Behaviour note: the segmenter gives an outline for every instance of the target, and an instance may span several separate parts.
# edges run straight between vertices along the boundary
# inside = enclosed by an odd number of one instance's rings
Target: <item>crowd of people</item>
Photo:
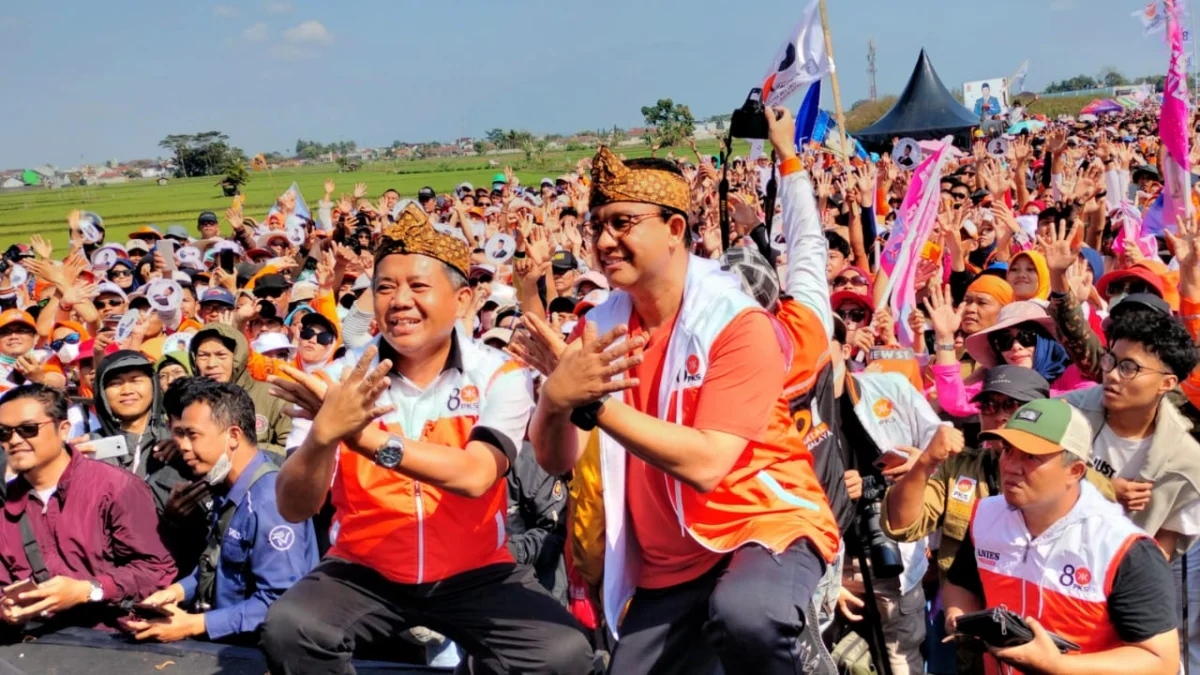
[[[1156,112],[1151,108],[1090,122],[1058,121],[1011,138],[1002,154],[989,153],[982,133],[943,169],[933,235],[911,245],[917,303],[897,311],[883,259],[918,161],[841,159],[815,147],[796,147],[790,113],[766,110],[772,156],[625,158],[604,147],[563,175],[527,188],[507,169],[486,186],[370,195],[366,184],[338,197],[330,179],[314,212],[290,189],[259,223],[236,198],[224,217],[201,212],[194,229],[144,227],[114,243],[97,213],[72,211],[67,252],[36,235],[0,258],[0,437],[5,465],[0,541],[0,639],[13,642],[72,626],[122,632],[132,641],[203,640],[261,648],[271,673],[351,673],[353,659],[383,659],[483,673],[1163,673],[1200,665],[1199,594],[1200,420],[1200,225],[1187,217],[1144,236],[1162,186]]]

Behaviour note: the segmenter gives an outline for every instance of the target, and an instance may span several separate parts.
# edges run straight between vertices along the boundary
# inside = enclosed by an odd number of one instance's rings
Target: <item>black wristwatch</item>
[[[384,445],[377,450],[374,459],[375,464],[385,469],[394,470],[401,462],[403,458],[405,446],[404,440],[400,435],[391,434],[388,438]]]
[[[597,401],[581,406],[575,408],[572,412],[570,419],[572,423],[582,430],[587,431],[591,431],[597,426],[599,413],[610,396],[605,394]]]

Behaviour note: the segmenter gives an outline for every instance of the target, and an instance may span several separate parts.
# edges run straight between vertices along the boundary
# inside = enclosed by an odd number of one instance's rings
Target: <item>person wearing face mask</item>
[[[215,641],[257,645],[257,633],[271,604],[318,563],[315,535],[311,521],[292,524],[283,519],[275,504],[276,469],[271,459],[256,446],[254,427],[254,405],[247,393],[235,385],[202,378],[186,378],[175,383],[167,393],[166,403],[173,434],[185,462],[214,490],[215,496],[206,548],[195,571],[163,590],[148,595],[142,603],[168,610],[170,617],[126,622],[126,627],[136,639],[169,642],[200,636]]]
[[[953,417],[969,417],[978,413],[978,406],[971,402],[983,383],[985,371],[1002,363],[1032,369],[1051,383],[1051,395],[1057,395],[1096,385],[1093,381],[1086,379],[1070,361],[1066,351],[1053,337],[1053,321],[1039,305],[1029,301],[1014,302],[1002,308],[994,326],[969,336],[965,341],[968,354],[981,367],[965,378],[961,377],[958,361],[953,358],[953,353],[939,350],[931,371],[934,376],[938,402],[942,410]],[[940,343],[957,330],[956,322],[962,310],[953,310],[946,293],[939,297],[935,292],[930,299],[930,320]]]

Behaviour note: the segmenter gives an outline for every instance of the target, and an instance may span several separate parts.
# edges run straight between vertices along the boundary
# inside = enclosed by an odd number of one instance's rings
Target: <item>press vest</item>
[[[513,561],[506,545],[505,515],[507,504],[506,481],[500,480],[478,499],[459,496],[376,465],[373,461],[342,446],[331,492],[335,513],[330,534],[332,545],[329,555],[370,567],[394,582],[412,584],[435,582],[485,565]],[[522,369],[519,363],[509,359],[501,352],[457,337],[463,369],[448,368],[426,389],[418,393],[394,376],[388,390],[378,400],[377,405],[394,404],[397,409],[381,418],[380,425],[403,437],[455,448],[465,448],[482,409],[487,405],[491,385],[500,376]],[[325,377],[340,378],[344,369],[355,365],[361,350],[356,350],[326,368]],[[365,346],[378,345],[379,336]]]
[[[741,458],[716,488],[706,494],[669,477],[670,500],[681,530],[710,550],[724,553],[754,542],[778,553],[800,538],[808,538],[828,563],[835,557],[839,541],[836,523],[813,469],[813,459],[790,417],[786,402],[775,410],[787,419],[770,423],[769,428],[786,430],[770,437],[771,443],[749,442]],[[684,426],[691,426],[712,348],[721,332],[742,312],[764,311],[741,290],[740,283],[731,275],[720,270],[716,262],[692,256],[689,262],[683,300],[667,348],[659,390],[659,418]],[[626,532],[625,473],[625,450],[603,431],[600,436],[600,460],[605,513],[604,606],[610,628],[616,635],[621,612],[634,591],[638,554]],[[598,325],[599,335],[631,320],[633,302],[626,292],[614,291],[605,303],[592,309],[587,318]],[[791,360],[791,341],[778,324],[774,326],[788,364]]]
[[[1046,629],[1080,645],[1082,653],[1100,652],[1123,645],[1108,614],[1107,601],[1117,569],[1130,545],[1148,535],[1125,517],[1119,505],[1108,501],[1089,482],[1080,483],[1080,497],[1069,513],[1036,538],[1031,538],[1020,510],[1009,506],[1001,495],[977,501],[971,529],[977,564],[987,607],[1004,606],[1023,617],[1034,616]],[[1007,667],[999,671],[992,662],[989,672],[1007,672]]]

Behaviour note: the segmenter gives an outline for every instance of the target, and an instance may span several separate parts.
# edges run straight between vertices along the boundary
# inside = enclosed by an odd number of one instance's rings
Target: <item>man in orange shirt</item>
[[[526,319],[546,359],[530,353],[535,365],[548,373],[529,434],[541,464],[551,474],[571,471],[586,444],[586,431],[599,426],[606,541],[603,599],[607,620],[618,640],[610,670],[616,673],[704,673],[720,664],[726,673],[833,673],[833,664],[821,645],[810,609],[814,589],[838,548],[837,527],[803,443],[774,443],[769,426],[782,393],[792,342],[776,330],[772,317],[743,292],[740,281],[713,261],[689,255],[689,185],[675,164],[652,159],[620,160],[604,147],[593,161],[590,233],[603,272],[614,290],[607,301],[591,310],[576,339],[567,347],[537,318]],[[793,149],[785,146],[783,171],[799,165]]]
[[[262,642],[272,674],[347,673],[356,648],[391,640],[405,628],[423,626],[443,634],[471,655],[474,673],[536,673],[578,675],[592,672],[591,651],[571,615],[539,585],[530,566],[517,567],[506,545],[507,473],[521,445],[533,402],[529,372],[498,351],[481,346],[455,326],[472,305],[466,245],[433,230],[421,208],[411,203],[393,224],[386,225],[374,258],[373,295],[380,334],[362,350],[354,350],[324,370],[321,378],[284,365],[292,380],[271,378],[278,394],[304,409],[313,421],[306,439],[281,467],[276,486],[280,514],[293,523],[315,516],[330,495],[335,512],[330,533],[332,547],[323,562],[273,604],[265,622]]]

